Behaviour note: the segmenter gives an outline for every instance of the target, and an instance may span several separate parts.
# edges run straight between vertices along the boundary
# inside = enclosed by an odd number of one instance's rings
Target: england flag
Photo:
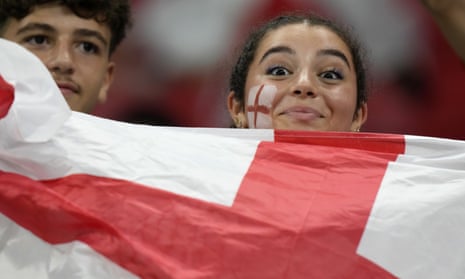
[[[193,278],[268,278],[272,279],[331,278],[463,278],[465,273],[465,142],[451,139],[390,134],[280,131],[253,129],[190,128],[162,127],[130,124],[70,111],[48,71],[37,58],[16,44],[0,39],[0,278]]]

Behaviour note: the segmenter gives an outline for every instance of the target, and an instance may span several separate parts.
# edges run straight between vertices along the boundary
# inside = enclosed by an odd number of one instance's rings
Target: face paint
[[[257,86],[251,88],[248,95],[247,105],[246,109],[249,128],[269,129],[273,128],[272,124],[271,111],[272,104],[275,98],[277,91],[276,86],[270,85],[263,85]]]

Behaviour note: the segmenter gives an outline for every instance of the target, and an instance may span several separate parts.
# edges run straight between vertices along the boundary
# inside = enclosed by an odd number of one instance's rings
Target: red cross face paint
[[[260,86],[255,86],[251,88],[248,95],[247,106],[247,116],[249,128],[269,129],[273,128],[271,114],[272,105],[277,93],[277,89],[276,86],[270,85],[262,85]]]

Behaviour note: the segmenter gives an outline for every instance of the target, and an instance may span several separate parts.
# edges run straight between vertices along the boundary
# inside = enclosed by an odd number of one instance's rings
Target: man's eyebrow
[[[39,30],[46,32],[56,32],[56,29],[51,26],[51,25],[43,23],[30,23],[18,29],[16,33],[18,35],[25,33],[30,31]],[[87,29],[78,29],[74,31],[74,35],[80,36],[83,37],[94,37],[100,41],[106,46],[109,44],[108,42],[101,33],[93,30]]]
[[[282,52],[290,54],[295,54],[295,51],[292,49],[286,46],[275,46],[277,47],[273,47],[266,51],[265,53],[260,60],[259,64],[260,63],[268,56],[274,53],[278,53]]]
[[[47,32],[55,32],[56,30],[51,26],[47,24],[41,23],[30,23],[18,29],[16,33],[18,35],[22,35],[20,34],[28,32],[30,31],[39,30]]]
[[[78,29],[74,31],[74,35],[76,35],[82,37],[93,37],[97,39],[103,43],[105,47],[108,46],[109,43],[101,33],[93,30],[87,29]]]
[[[323,49],[318,51],[317,56],[325,56],[329,55],[330,56],[334,56],[339,58],[344,61],[347,66],[351,69],[350,64],[348,59],[344,53],[336,49]]]

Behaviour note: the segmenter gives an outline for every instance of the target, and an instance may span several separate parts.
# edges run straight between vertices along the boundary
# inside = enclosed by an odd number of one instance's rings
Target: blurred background
[[[133,0],[134,14],[134,27],[114,56],[117,66],[115,80],[109,93],[108,102],[95,108],[94,114],[111,119],[143,124],[194,127],[228,127],[231,123],[226,106],[228,77],[239,47],[252,26],[285,11],[309,9],[351,25],[367,48],[371,66],[371,95],[369,100],[368,121],[361,130],[368,132],[383,132],[465,139],[465,65],[451,49],[430,16],[418,1],[389,0],[211,0]]]

